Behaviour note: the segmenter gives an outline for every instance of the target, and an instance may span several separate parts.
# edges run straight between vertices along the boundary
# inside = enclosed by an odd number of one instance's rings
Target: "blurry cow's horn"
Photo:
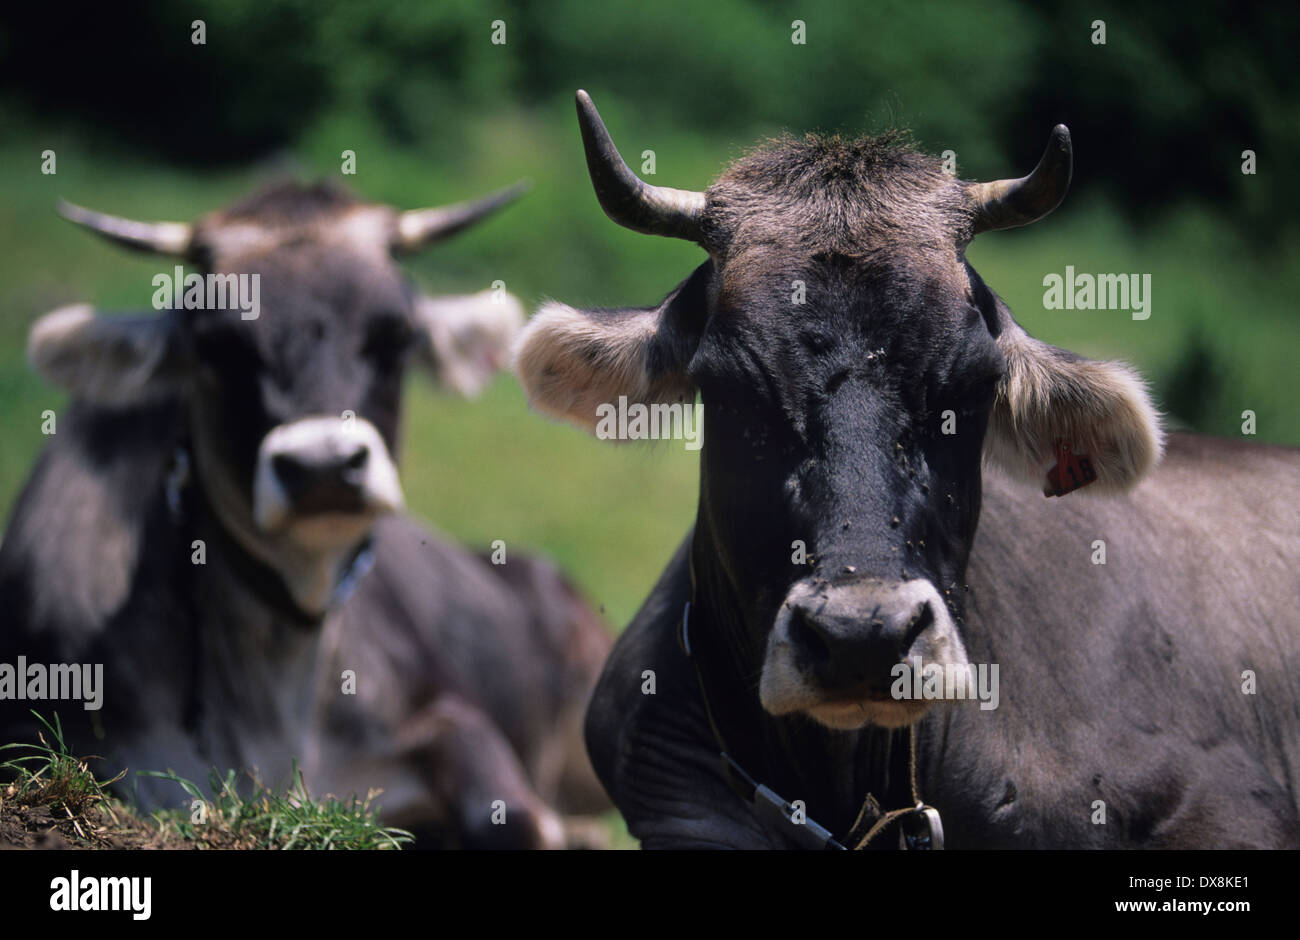
[[[174,222],[143,222],[101,213],[60,200],[58,210],[62,216],[111,240],[133,249],[183,258],[187,256],[192,242],[193,230],[191,224]]]
[[[443,207],[410,210],[400,214],[393,246],[396,251],[412,251],[449,237],[474,224],[513,201],[525,192],[531,185],[527,180],[521,180],[513,185],[476,200]]]
[[[1063,200],[1070,184],[1072,173],[1072,147],[1070,133],[1062,123],[1053,129],[1046,151],[1033,171],[1023,178],[967,184],[966,190],[974,206],[974,234],[1025,225],[1041,219],[1055,209]]]
[[[614,222],[638,232],[680,238],[695,242],[701,242],[700,222],[705,206],[704,193],[649,185],[637,177],[622,159],[588,94],[580,89],[577,93],[577,110],[590,176],[600,205]]]

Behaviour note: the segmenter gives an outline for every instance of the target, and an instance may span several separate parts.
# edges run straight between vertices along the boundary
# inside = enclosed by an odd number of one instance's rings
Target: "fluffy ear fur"
[[[47,380],[72,392],[77,397],[103,405],[124,406],[157,399],[173,391],[181,373],[173,319],[165,314],[133,317],[106,317],[98,315],[90,305],[62,307],[43,316],[30,329],[27,349],[29,361]]]
[[[600,404],[616,404],[619,396],[626,396],[630,403],[648,404],[693,401],[695,390],[685,371],[706,316],[706,293],[712,262],[704,263],[656,307],[582,310],[555,303],[544,305],[521,334],[513,355],[514,369],[533,406],[545,414],[571,422],[594,433]]]
[[[1157,412],[1139,375],[1123,363],[1088,360],[1033,338],[1008,317],[997,339],[1008,368],[999,387],[986,439],[986,457],[1012,474],[1043,489],[1048,469],[1055,463],[1055,441],[1064,440],[1074,454],[1087,457],[1097,475],[1095,492],[1116,492],[1135,485],[1157,464],[1163,452],[1163,436]]]
[[[511,343],[524,321],[523,308],[517,298],[503,291],[487,290],[472,295],[431,297],[422,295],[415,302],[415,316],[419,327],[427,338],[425,350],[438,382],[446,388],[467,397],[474,397],[506,363]]]

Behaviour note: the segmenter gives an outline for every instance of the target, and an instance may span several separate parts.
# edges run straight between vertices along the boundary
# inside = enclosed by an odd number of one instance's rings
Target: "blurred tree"
[[[1136,221],[1175,200],[1209,200],[1263,241],[1273,236],[1278,202],[1296,204],[1300,184],[1283,161],[1300,146],[1300,75],[1292,64],[1297,28],[1286,6],[1231,2],[1131,6],[1114,0],[992,0],[976,5],[924,0],[863,5],[836,0],[619,3],[444,0],[435,3],[371,0],[363,5],[331,0],[193,0],[185,5],[143,0],[132,5],[90,5],[71,14],[65,5],[15,3],[0,12],[0,80],[10,98],[31,110],[64,114],[174,159],[203,163],[247,160],[292,143],[326,111],[364,113],[398,144],[437,144],[467,117],[508,105],[545,102],[587,85],[600,100],[621,99],[665,122],[706,130],[731,129],[750,141],[755,129],[870,130],[897,123],[909,125],[926,148],[957,150],[962,175],[985,178],[1032,164],[1052,124],[1065,120],[1076,133],[1080,184],[1110,188]],[[1241,174],[1241,151],[1257,152],[1258,174]],[[191,44],[191,21],[206,20],[206,45]],[[496,19],[507,23],[505,46],[490,42]],[[794,20],[804,23],[804,44],[792,41]],[[1105,44],[1096,43],[1097,20],[1105,22]]]

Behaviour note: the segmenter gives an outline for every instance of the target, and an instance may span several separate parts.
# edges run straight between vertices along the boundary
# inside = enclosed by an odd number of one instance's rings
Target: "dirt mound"
[[[0,790],[0,849],[144,849],[193,848],[194,844],[173,833],[165,833],[152,821],[141,820],[120,809],[109,811],[100,806],[94,806],[77,815],[58,805],[25,805],[5,798]]]

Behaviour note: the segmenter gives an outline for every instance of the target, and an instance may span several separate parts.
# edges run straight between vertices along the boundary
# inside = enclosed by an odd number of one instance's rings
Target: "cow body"
[[[134,770],[171,771],[206,786],[210,769],[254,770],[267,785],[287,786],[296,761],[312,794],[361,795],[378,788],[384,819],[450,842],[496,835],[488,823],[494,798],[547,821],[551,802],[589,810],[599,789],[574,780],[574,745],[588,686],[600,667],[606,644],[600,623],[550,566],[526,556],[511,558],[513,587],[487,562],[401,515],[382,518],[372,532],[373,568],[358,577],[354,593],[317,622],[309,622],[253,585],[248,558],[236,559],[198,491],[186,491],[179,515],[167,505],[168,446],[184,440],[180,409],[162,405],[109,414],[74,408],[45,453],[21,497],[0,554],[0,604],[5,610],[0,662],[104,663],[103,709],[89,713],[79,703],[5,702],[5,736],[31,737],[29,707],[47,715],[57,709],[72,751],[105,757],[100,773],[130,771],[123,785],[147,807],[178,804],[185,796],[172,782],[135,776]],[[207,545],[205,565],[192,564],[195,539]],[[345,669],[355,674],[355,694],[343,694]],[[480,815],[481,832],[467,828]]]
[[[941,815],[950,848],[1300,847],[1300,736],[1294,718],[1300,703],[1300,645],[1281,611],[1300,599],[1291,559],[1300,557],[1300,452],[1175,434],[1160,469],[1130,493],[1110,499],[1026,500],[1024,487],[997,473],[985,476],[984,506],[968,573],[971,597],[965,632],[972,660],[1001,664],[999,707],[982,713],[975,701],[940,705],[917,724],[919,792]],[[695,532],[686,542],[617,644],[588,710],[587,737],[597,771],[644,847],[794,848],[790,833],[761,819],[725,782],[695,675],[677,640],[682,611],[691,594],[688,552],[709,552]],[[804,800],[808,816],[843,838],[869,792],[888,810],[908,805],[907,731],[870,728],[854,733],[827,730],[806,717],[775,718],[762,712],[752,688],[757,665],[730,667],[710,609],[715,599],[697,595],[690,636],[724,740],[746,771],[788,800]],[[656,695],[641,695],[638,676],[647,667],[657,671]],[[1108,564],[1094,566],[1087,560],[1097,538],[1107,540]],[[1242,694],[1243,670],[1255,672],[1261,694]],[[1093,822],[1097,799],[1106,802],[1106,824]]]
[[[657,306],[633,308],[542,307],[516,345],[515,368],[538,410],[591,429],[604,401],[702,401],[707,415],[695,527],[611,657],[588,713],[587,740],[600,776],[646,847],[936,844],[920,803],[939,810],[949,845],[973,847],[1294,846],[1300,843],[1296,775],[1300,743],[1295,564],[1300,557],[1300,452],[1166,433],[1141,377],[1123,363],[1088,359],[1030,336],[964,257],[972,237],[1040,220],[1062,202],[1073,171],[1069,131],[1058,124],[1038,165],[1027,177],[983,183],[960,181],[896,136],[779,138],[742,157],[701,193],[646,185],[624,163],[588,96],[578,92],[578,116],[596,196],[611,219],[635,231],[693,240],[710,256]]]
[[[38,728],[28,710],[58,714],[72,753],[101,756],[143,808],[181,805],[187,798],[175,782],[134,774],[170,770],[205,787],[211,771],[245,770],[273,789],[292,785],[295,764],[310,794],[363,797],[376,789],[384,823],[410,828],[431,845],[558,847],[566,842],[559,811],[594,812],[606,805],[581,746],[581,712],[610,641],[599,620],[551,565],[515,551],[500,568],[405,517],[394,462],[403,363],[420,341],[444,385],[470,392],[495,370],[495,344],[517,309],[481,297],[427,298],[413,292],[387,260],[387,246],[428,233],[429,216],[361,206],[339,194],[288,187],[211,221],[188,252],[206,265],[261,273],[263,309],[255,321],[228,310],[179,311],[153,318],[101,317],[79,307],[52,313],[33,330],[32,359],[75,392],[14,509],[0,552],[0,662],[103,664],[102,709],[85,711],[81,702],[0,701],[0,738],[33,741]],[[465,211],[424,210],[441,226],[465,224]],[[140,223],[112,222],[109,231],[137,239]]]

